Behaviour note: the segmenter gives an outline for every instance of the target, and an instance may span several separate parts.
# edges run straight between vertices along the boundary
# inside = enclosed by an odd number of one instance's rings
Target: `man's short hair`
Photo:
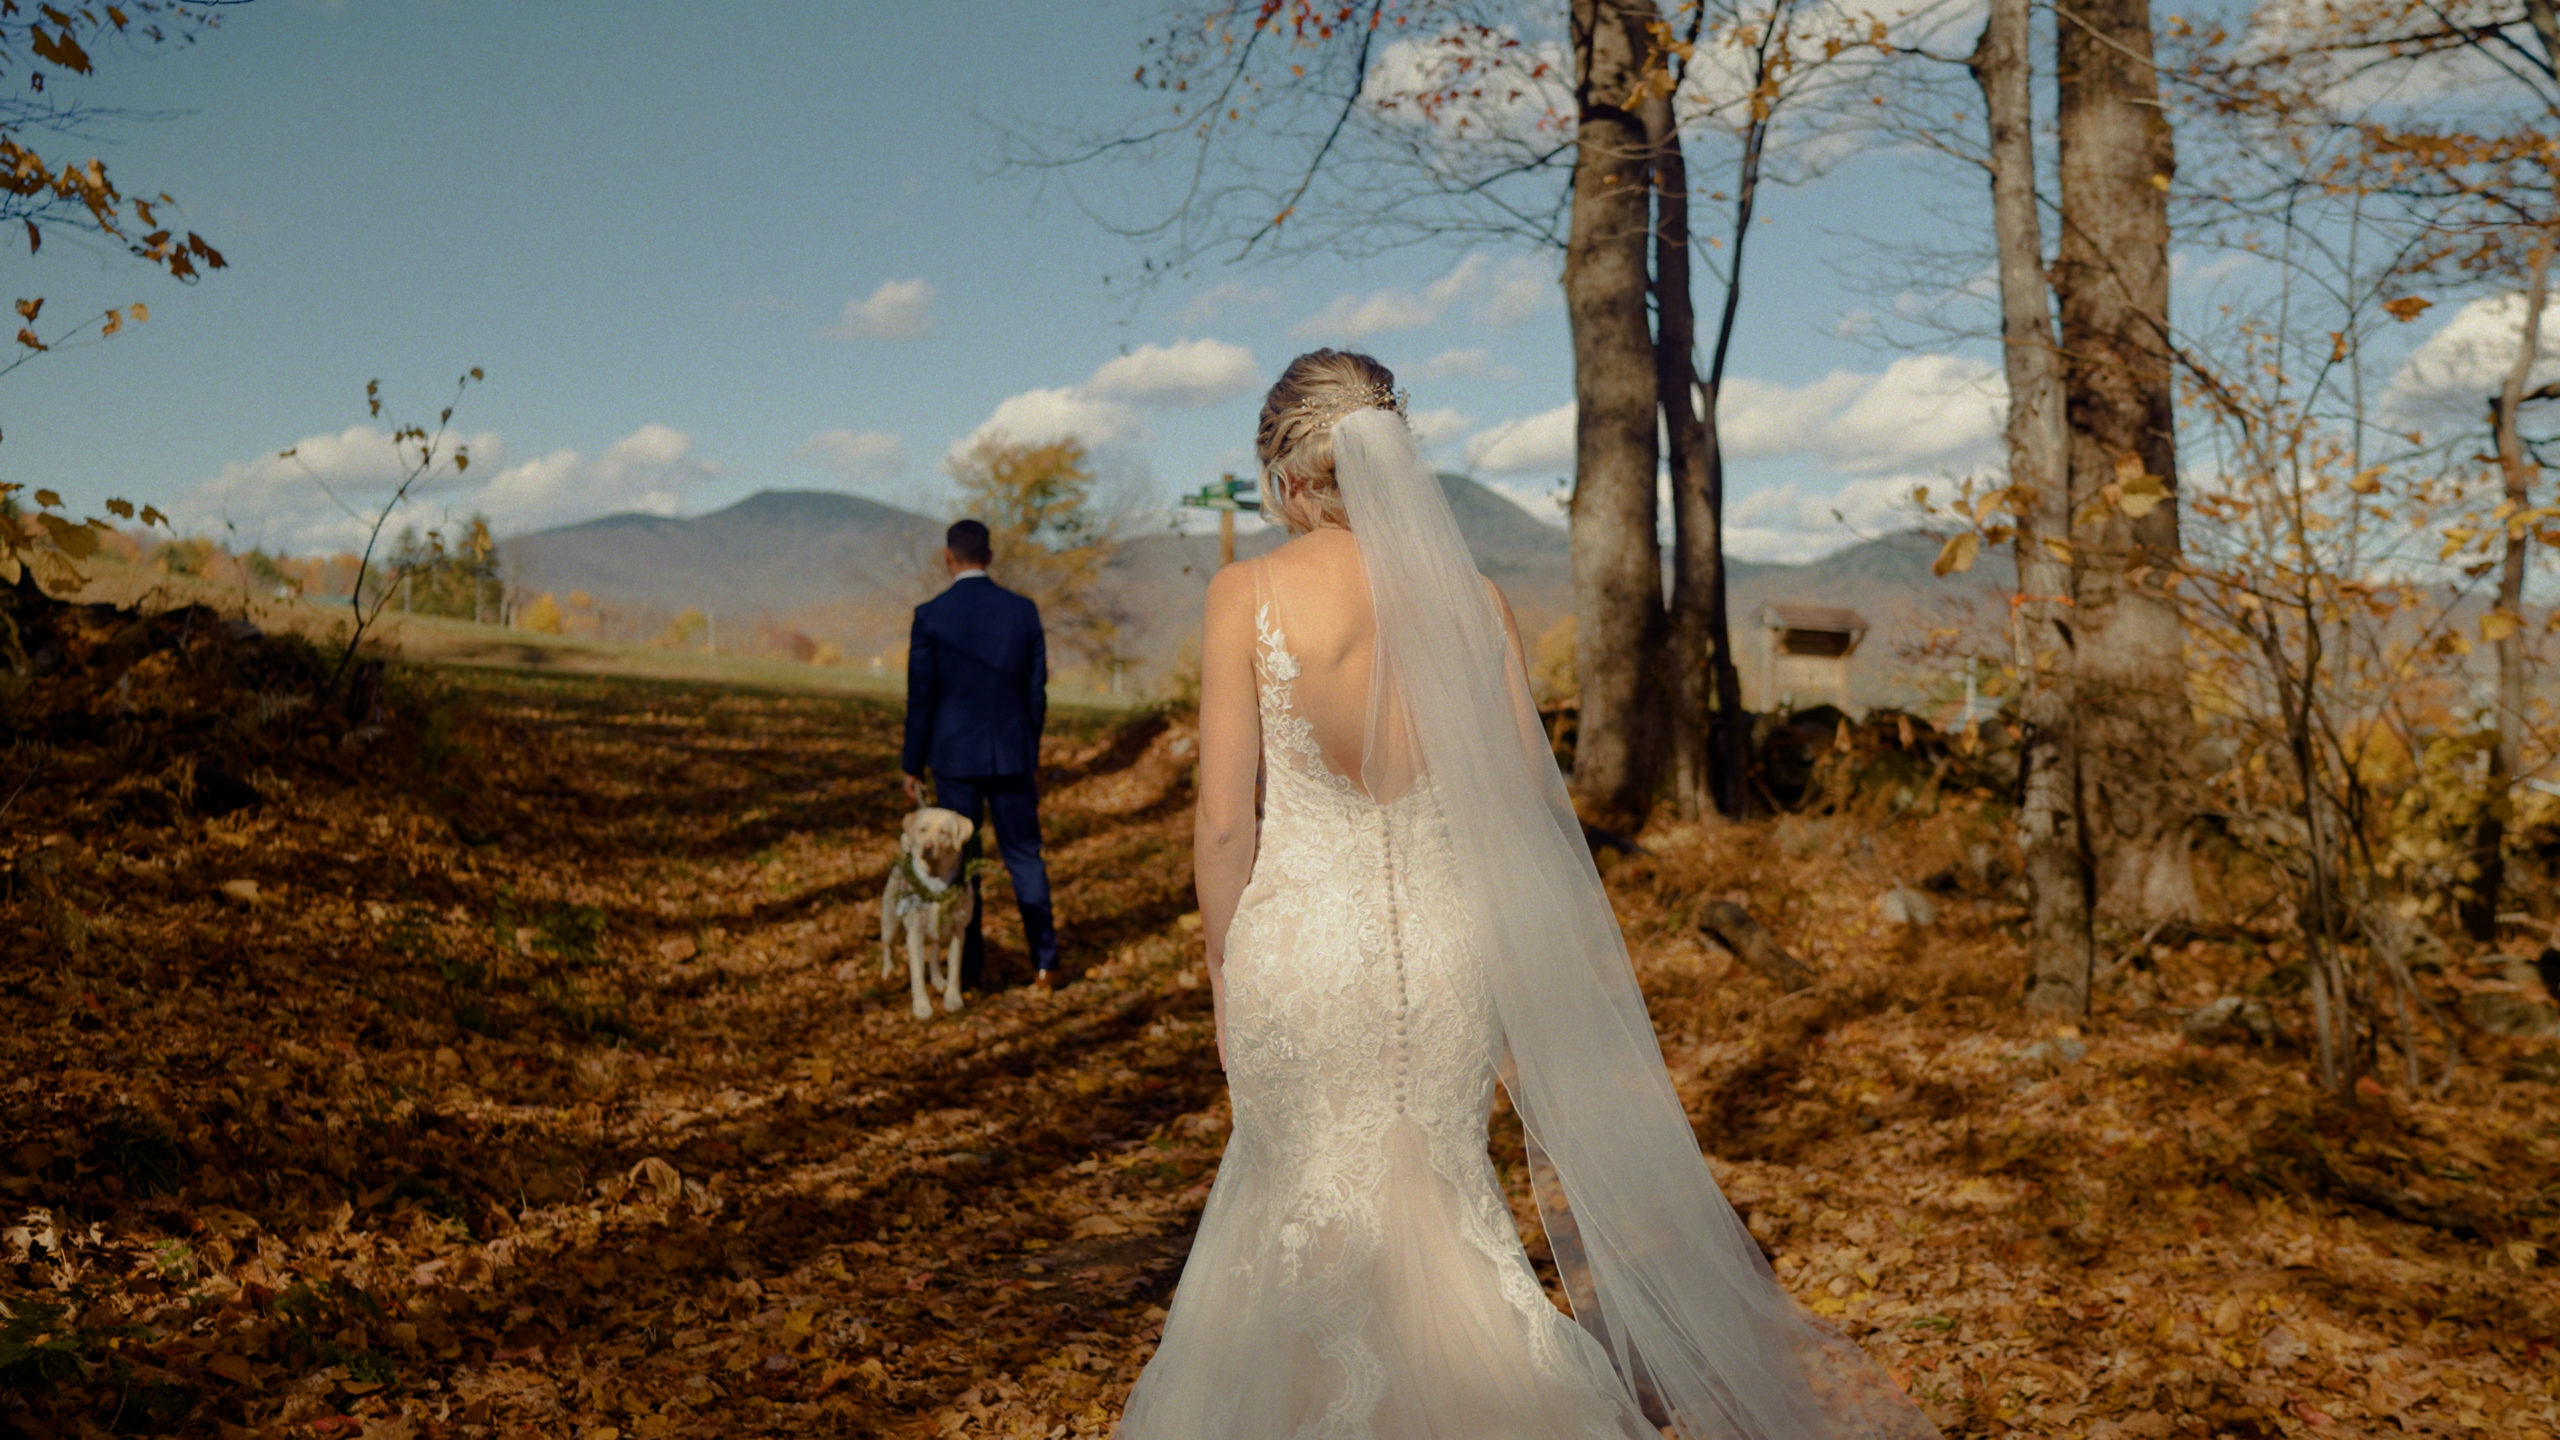
[[[946,546],[950,552],[964,562],[984,566],[992,561],[992,553],[989,528],[978,520],[964,518],[951,524],[946,531]]]

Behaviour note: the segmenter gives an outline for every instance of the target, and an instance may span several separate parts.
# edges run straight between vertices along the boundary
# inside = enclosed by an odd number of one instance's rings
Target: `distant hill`
[[[854,663],[892,655],[903,643],[910,609],[945,584],[939,561],[942,521],[898,507],[832,491],[765,491],[700,517],[611,516],[509,539],[501,550],[512,593],[586,597],[580,623],[604,639],[646,641],[688,608],[712,615],[724,650],[781,650],[794,635],[836,646]],[[1743,660],[1755,657],[1754,615],[1763,602],[1789,600],[1855,607],[1875,626],[1858,665],[1857,697],[1868,704],[1899,697],[1926,680],[1897,657],[1932,630],[1961,622],[1964,605],[1990,593],[1994,577],[1978,574],[1954,585],[1929,574],[1939,543],[1928,535],[1900,534],[1860,543],[1805,566],[1734,563],[1729,594]],[[1126,540],[1108,573],[1107,589],[1125,616],[1124,634],[1142,677],[1174,665],[1196,638],[1199,609],[1218,556],[1215,535],[1162,533]],[[1506,590],[1532,640],[1570,611],[1570,565],[1566,534],[1494,491],[1457,475],[1440,477],[1479,566]],[[1269,529],[1238,537],[1242,557],[1263,553],[1284,537]]]
[[[501,544],[502,566],[512,593],[584,597],[601,639],[648,640],[688,608],[709,613],[726,644],[745,649],[791,631],[836,644],[850,657],[863,658],[904,637],[907,612],[941,580],[936,560],[943,526],[926,516],[838,491],[762,491],[721,510],[690,519],[621,514],[516,537]]]

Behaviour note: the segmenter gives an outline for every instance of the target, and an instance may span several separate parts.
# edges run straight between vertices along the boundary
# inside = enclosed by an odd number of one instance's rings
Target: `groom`
[[[952,581],[945,591],[915,609],[909,649],[902,767],[908,799],[920,805],[929,769],[936,803],[977,821],[991,811],[1000,855],[1009,873],[1035,969],[1033,988],[1045,995],[1053,986],[1058,950],[1040,836],[1035,782],[1047,679],[1044,633],[1036,604],[987,578],[992,555],[988,527],[975,519],[961,519],[947,529],[945,560]],[[985,949],[977,909],[973,906],[960,969],[963,986],[984,989]]]

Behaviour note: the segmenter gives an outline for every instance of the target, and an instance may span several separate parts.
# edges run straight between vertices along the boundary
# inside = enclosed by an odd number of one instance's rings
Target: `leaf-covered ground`
[[[602,680],[420,671],[400,681],[378,755],[276,744],[232,765],[262,801],[214,817],[178,777],[159,802],[84,799],[76,735],[13,757],[0,794],[34,764],[0,850],[0,1433],[373,1436],[1104,1435],[1154,1338],[1227,1129],[1187,884],[1187,732],[1179,721],[1067,714],[1052,729],[1045,810],[1073,982],[1045,1001],[1013,989],[924,1023],[877,969],[877,896],[897,818],[894,709],[877,701]],[[1804,819],[1662,832],[1610,872],[1674,1071],[1730,1191],[1794,1292],[1872,1348],[1954,1436],[2552,1435],[2559,1432],[2560,1091],[2549,1051],[2475,1035],[2449,1092],[2317,1105],[2287,1044],[2188,1044],[2179,1014],[2282,969],[2281,938],[2242,930],[2150,957],[2076,1035],[2020,1018],[2016,906],[1965,857],[1999,827],[1962,800],[1923,820]],[[1785,998],[1697,934],[1695,914],[1736,896],[1825,974],[1815,991]],[[1936,924],[1917,933],[1884,923],[1876,896],[1936,874]],[[1021,956],[1001,884],[990,932],[1000,962]],[[233,748],[292,717],[235,707]],[[138,774],[155,764],[148,734],[107,757]]]

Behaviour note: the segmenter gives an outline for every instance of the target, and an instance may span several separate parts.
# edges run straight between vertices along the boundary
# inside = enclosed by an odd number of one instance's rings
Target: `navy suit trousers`
[[[1052,971],[1058,963],[1058,948],[1049,885],[1043,858],[1034,777],[1028,774],[990,777],[955,777],[936,773],[934,780],[937,804],[969,818],[973,824],[991,815],[1001,859],[1008,871],[1034,965],[1040,971]],[[974,905],[962,956],[962,985],[986,989],[984,942],[977,909]],[[978,848],[973,838],[968,854],[975,859]]]

